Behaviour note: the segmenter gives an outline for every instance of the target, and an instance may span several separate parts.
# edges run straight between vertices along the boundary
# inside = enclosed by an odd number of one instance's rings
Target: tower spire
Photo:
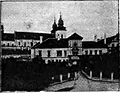
[[[52,28],[51,35],[52,33],[55,38],[55,33],[57,30],[57,28],[56,19],[54,15],[54,22],[52,26]]]
[[[60,17],[62,20],[62,15],[60,10]]]
[[[64,23],[62,19],[62,15],[60,11],[60,17],[58,21],[58,27],[63,27]]]

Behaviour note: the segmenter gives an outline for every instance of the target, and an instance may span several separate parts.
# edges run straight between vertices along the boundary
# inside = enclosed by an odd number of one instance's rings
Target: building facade
[[[3,25],[1,25],[2,39],[1,43],[2,45],[2,49],[9,50],[22,50],[22,51],[26,50],[31,51],[31,55],[30,53],[32,59],[36,57],[36,56],[40,56],[47,64],[49,62],[47,61],[52,61],[52,60],[56,61],[60,61],[67,60],[69,59],[71,55],[101,55],[108,52],[110,50],[115,47],[120,47],[118,43],[120,39],[119,38],[119,34],[117,33],[116,35],[109,37],[106,38],[106,35],[104,35],[104,39],[102,39],[98,40],[96,36],[95,37],[94,41],[82,41],[83,37],[77,34],[78,33],[73,33],[72,35],[67,38],[66,35],[68,32],[65,26],[64,27],[64,22],[62,18],[62,16],[60,13],[60,17],[57,25],[55,17],[54,19],[54,24],[53,22],[51,33],[42,33],[24,32],[16,31],[12,34],[8,33],[4,33],[4,29]],[[76,50],[76,54],[75,52]]]
[[[93,41],[82,41],[83,37],[82,37],[76,33],[74,33],[70,36],[67,39],[66,37],[66,33],[68,32],[64,26],[64,22],[62,18],[62,16],[60,13],[60,17],[58,21],[58,25],[54,19],[53,30],[52,29],[51,33],[54,37],[55,38],[50,38],[46,40],[41,43],[34,45],[31,50],[31,57],[32,59],[36,57],[37,56],[41,57],[41,58],[46,61],[45,62],[46,64],[53,61],[56,62],[60,62],[68,60],[71,58],[77,58],[76,59],[78,58],[79,60],[79,56],[84,55],[102,55],[103,53],[107,53],[107,46],[108,45],[97,42]],[[74,57],[73,56],[74,54]]]

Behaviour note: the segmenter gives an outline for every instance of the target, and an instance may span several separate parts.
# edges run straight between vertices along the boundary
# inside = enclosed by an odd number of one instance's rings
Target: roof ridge
[[[17,31],[13,31],[16,33],[30,33],[41,34],[52,34],[50,33],[44,33],[32,32],[27,32]]]
[[[51,39],[57,39],[55,38],[49,38],[45,39],[42,43],[39,42],[37,43],[38,45],[36,47],[39,45],[40,45],[47,41]],[[35,45],[32,47],[33,48]],[[40,44],[38,44],[38,43],[39,43]]]

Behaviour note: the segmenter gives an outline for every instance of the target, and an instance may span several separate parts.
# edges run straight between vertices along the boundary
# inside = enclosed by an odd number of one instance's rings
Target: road
[[[90,80],[86,78],[80,73],[79,74],[79,78],[75,81],[71,81],[60,84],[59,84],[52,86],[48,87],[45,91],[69,91],[73,92],[84,91],[118,91],[119,85],[119,83],[104,82],[94,81]]]

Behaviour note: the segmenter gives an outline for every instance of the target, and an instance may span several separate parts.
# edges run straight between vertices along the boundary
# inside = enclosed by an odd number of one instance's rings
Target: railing
[[[51,80],[50,85],[51,86],[62,83],[69,81],[75,80],[77,77],[77,72],[73,72],[73,73],[62,74],[50,77],[50,79],[51,77],[50,82]]]
[[[101,72],[99,73],[99,77],[94,77],[93,75],[93,71],[90,71],[88,75],[85,71],[82,70],[82,73],[89,79],[97,81],[110,82],[118,83],[119,81],[119,80],[114,78],[114,74],[113,71],[110,75],[110,78],[107,78],[103,77],[103,72]]]

